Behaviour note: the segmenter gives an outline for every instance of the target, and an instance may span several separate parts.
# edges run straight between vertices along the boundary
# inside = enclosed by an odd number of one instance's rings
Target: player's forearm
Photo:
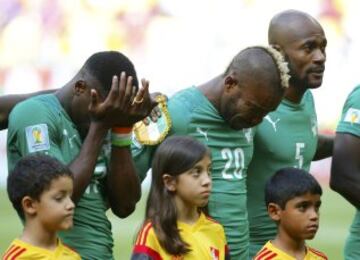
[[[98,156],[100,152],[106,135],[108,130],[100,125],[95,123],[91,123],[88,133],[81,148],[79,155],[76,158],[69,166],[74,176],[74,190],[72,198],[75,203],[77,203],[81,197],[85,190],[89,184],[95,168]]]
[[[319,135],[318,138],[318,142],[316,152],[314,156],[313,160],[319,160],[332,156],[333,152],[334,140],[334,136],[323,135]]]
[[[111,208],[114,214],[122,218],[126,217],[132,213],[135,209],[136,203],[140,200],[141,194],[141,188],[139,179],[136,173],[136,170],[134,166],[129,147],[119,147],[113,146],[111,154],[110,172],[107,178],[107,187]]]

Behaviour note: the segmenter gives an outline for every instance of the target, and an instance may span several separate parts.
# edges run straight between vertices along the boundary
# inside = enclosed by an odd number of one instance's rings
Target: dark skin
[[[285,92],[284,98],[294,103],[300,103],[307,89],[317,88],[321,86],[325,67],[326,55],[325,50],[327,42],[324,32],[320,24],[312,17],[304,13],[294,10],[290,10],[282,13],[272,19],[269,29],[269,43],[283,53],[289,65],[291,77],[289,83],[289,87]],[[326,158],[332,155],[333,149],[333,144],[334,136],[329,136],[319,135],[317,149],[313,160],[318,160]]]
[[[360,138],[351,134],[343,133],[337,133],[335,138],[334,149],[334,153],[332,161],[331,171],[330,186],[333,190],[339,193],[354,206],[358,209],[360,208],[360,160],[359,156],[360,152]]]
[[[58,90],[55,94],[73,121],[79,128],[79,133],[86,133],[79,155],[70,163],[69,168],[74,174],[74,188],[73,199],[75,203],[79,200],[89,183],[95,167],[97,159],[103,144],[104,139],[108,131],[113,127],[128,127],[147,116],[156,104],[150,97],[148,91],[149,81],[142,80],[143,87],[137,93],[133,91],[132,78],[122,73],[120,79],[114,75],[110,91],[104,99],[95,80],[86,74],[84,78],[79,78],[75,77],[69,84]],[[115,215],[121,217],[125,217],[132,213],[135,208],[136,202],[140,199],[141,191],[140,184],[131,157],[131,153],[129,147],[115,147],[113,146],[111,150],[110,171],[107,177],[107,192],[109,199],[110,206]],[[131,105],[135,97],[138,100],[144,99],[143,103]],[[86,121],[90,118],[88,130],[86,128]]]
[[[266,114],[275,110],[281,101],[284,91],[280,81],[278,69],[271,55],[261,48],[250,48],[242,51],[236,55],[224,74],[218,76],[203,84],[198,86],[199,89],[213,105],[227,124],[233,129],[238,130],[252,127],[260,123]]]
[[[43,94],[53,93],[57,91],[57,89],[49,89],[51,90],[46,90],[25,94],[13,94],[5,95],[0,97],[0,130],[4,130],[8,128],[8,118],[10,113],[12,109],[16,104],[29,98],[35,96]],[[143,119],[143,120],[145,124],[149,124],[151,118],[151,121],[156,122],[159,117],[161,117],[160,109],[156,106],[151,112],[149,116]],[[154,100],[156,96],[162,94],[160,93],[156,92],[151,94],[152,99],[153,98]]]

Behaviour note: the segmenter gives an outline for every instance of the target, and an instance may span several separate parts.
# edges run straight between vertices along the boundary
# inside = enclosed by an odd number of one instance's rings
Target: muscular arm
[[[127,216],[133,212],[136,204],[139,200],[141,195],[141,188],[138,176],[137,176],[129,146],[121,147],[113,145],[111,150],[110,172],[107,178],[107,189],[110,206],[114,214],[122,218]],[[132,84],[128,80],[126,88],[124,86],[124,82],[120,84],[119,93],[120,91],[120,96],[124,96],[121,103],[126,103],[122,105],[125,109],[123,109],[122,122],[117,122],[116,126],[126,127],[131,125],[147,116],[157,103],[151,99],[148,91],[149,83],[148,81],[142,80],[143,87],[139,91],[135,97],[131,97]],[[139,103],[133,103],[134,98],[137,100],[144,100]]]
[[[332,162],[330,183],[330,187],[335,191],[339,193],[352,204],[356,207],[360,209],[360,138],[351,134],[341,133],[337,133],[336,136],[334,146],[334,153]]]
[[[107,129],[96,123],[91,123],[90,126],[89,131],[82,145],[79,155],[68,165],[73,174],[74,178],[74,189],[72,197],[73,201],[76,203],[79,201],[82,195],[89,184],[95,168],[98,156],[102,147],[105,136],[107,132]]]
[[[45,91],[40,91],[32,93],[26,94],[13,94],[2,96],[0,98],[0,130],[7,129],[8,125],[8,117],[13,107],[18,103],[30,97],[42,94],[54,92],[56,90],[43,90]]]
[[[110,165],[110,173],[107,178],[107,187],[109,195],[109,200],[113,213],[119,217],[123,218],[126,217],[134,211],[136,203],[140,200],[141,194],[141,189],[140,182],[135,170],[132,159],[131,154],[129,147],[120,147],[112,146],[112,151]]]
[[[323,135],[319,135],[318,138],[318,142],[316,152],[314,156],[313,160],[320,160],[329,157],[333,155],[334,137],[335,136]]]

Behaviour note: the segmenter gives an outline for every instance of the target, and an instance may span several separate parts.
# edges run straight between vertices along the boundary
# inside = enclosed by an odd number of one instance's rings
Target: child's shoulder
[[[138,233],[135,243],[137,245],[144,245],[148,243],[152,240],[156,239],[156,236],[153,225],[151,221],[148,221],[143,224]]]
[[[29,250],[29,248],[26,243],[24,243],[18,239],[14,239],[6,250],[2,257],[2,259],[15,259]]]
[[[65,259],[66,257],[66,259],[70,258],[74,260],[81,259],[80,255],[76,252],[76,250],[66,244],[62,243],[62,242],[59,238],[59,242],[58,249],[61,250],[61,256]]]
[[[307,256],[309,255],[310,258],[309,259],[323,260],[327,260],[328,258],[325,254],[321,252],[316,249],[309,247],[307,247],[308,253],[307,251]]]
[[[271,242],[269,241],[268,241],[255,256],[254,259],[255,260],[267,259],[272,260],[277,258],[280,253],[281,256],[282,252],[280,250],[273,246]]]

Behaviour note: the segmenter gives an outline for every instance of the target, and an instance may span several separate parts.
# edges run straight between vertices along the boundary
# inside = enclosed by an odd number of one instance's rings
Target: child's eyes
[[[55,200],[59,202],[61,202],[63,198],[64,197],[55,197]]]

